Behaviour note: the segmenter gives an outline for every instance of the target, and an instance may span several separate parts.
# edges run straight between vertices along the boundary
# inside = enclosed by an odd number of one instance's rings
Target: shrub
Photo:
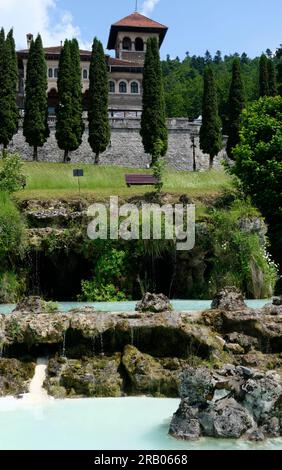
[[[211,258],[210,295],[213,296],[217,290],[227,285],[234,285],[241,289],[247,296],[255,298],[264,298],[272,296],[277,279],[277,267],[270,257],[267,251],[268,243],[267,239],[255,231],[243,229],[240,222],[247,219],[250,220],[259,219],[258,212],[246,201],[235,201],[229,210],[214,210],[211,219],[212,223],[210,232],[212,249],[213,254]]]
[[[24,293],[25,289],[25,278],[20,276],[15,273],[11,271],[6,271],[8,272],[0,273],[0,303],[15,303],[21,298]]]
[[[22,173],[22,164],[21,160],[19,156],[15,154],[11,155],[5,153],[3,157],[3,165],[0,171],[0,191],[6,192],[10,194],[11,193],[18,191],[24,188],[26,184],[26,177]]]
[[[79,301],[95,302],[108,302],[123,301],[127,300],[125,293],[119,290],[112,284],[99,284],[94,279],[90,281],[82,281],[82,294],[78,298]]]
[[[3,268],[3,264],[13,264],[14,258],[24,253],[24,223],[18,210],[7,194],[0,192],[0,260]]]
[[[126,268],[126,252],[122,250],[119,250],[113,247],[108,246],[107,252],[102,251],[97,261],[94,271],[94,275],[92,280],[85,280],[81,282],[82,289],[82,293],[79,297],[79,300],[94,301],[113,301],[126,300],[126,295],[122,287],[125,282],[124,272]]]

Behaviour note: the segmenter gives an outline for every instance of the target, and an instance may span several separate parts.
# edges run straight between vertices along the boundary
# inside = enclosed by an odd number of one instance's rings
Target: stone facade
[[[111,141],[107,151],[100,156],[100,163],[103,165],[114,165],[135,168],[146,168],[150,161],[150,155],[145,155],[140,134],[140,118],[111,118]],[[176,170],[193,170],[193,144],[192,140],[194,137],[195,145],[196,169],[201,171],[208,170],[209,159],[207,155],[203,154],[199,147],[199,124],[190,122],[186,119],[169,119],[167,123],[169,132],[169,144],[166,158],[168,166]],[[63,152],[58,148],[55,137],[55,118],[49,118],[50,136],[43,148],[38,149],[38,155],[39,161],[54,162],[63,162]],[[88,143],[88,136],[87,121],[85,118],[85,123],[86,129],[83,138],[82,144],[78,150],[70,153],[71,162],[84,163],[93,163],[94,159],[94,155]],[[22,128],[20,123],[19,131],[14,137],[9,149],[13,153],[19,153],[25,161],[32,161],[32,148],[26,143],[22,133]],[[226,156],[224,149],[215,159],[214,168],[221,168],[221,162]]]

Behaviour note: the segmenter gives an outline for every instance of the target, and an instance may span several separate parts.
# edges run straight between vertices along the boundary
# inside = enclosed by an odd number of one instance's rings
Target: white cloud
[[[80,28],[74,24],[72,14],[68,11],[60,10],[58,6],[58,0],[0,0],[0,26],[4,27],[7,32],[13,26],[16,43],[18,48],[26,48],[26,34],[31,32],[35,36],[40,32],[45,47],[50,46],[58,45],[67,38],[71,38],[76,37],[79,41],[81,48],[88,48],[91,46],[82,40]]]
[[[152,12],[159,1],[160,0],[146,0],[143,2],[142,9],[141,13],[145,15],[150,15],[148,14],[152,13]]]

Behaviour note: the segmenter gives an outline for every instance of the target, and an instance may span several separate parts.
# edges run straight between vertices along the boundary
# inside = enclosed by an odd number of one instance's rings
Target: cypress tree
[[[150,38],[147,42],[147,50],[145,58],[143,78],[143,108],[141,122],[141,135],[145,152],[152,156],[152,165],[156,162],[158,158],[166,155],[168,143],[168,136],[166,124],[165,105],[163,81],[159,52],[158,42],[156,38]]]
[[[269,85],[268,64],[268,60],[265,54],[262,54],[260,58],[259,67],[259,91],[260,97],[269,96],[270,91],[269,90]]]
[[[64,151],[64,162],[69,162],[69,152],[77,149],[81,142],[83,130],[83,126],[81,116],[81,102],[82,98],[81,93],[81,79],[80,72],[78,78],[77,61],[77,45],[73,42],[66,40],[60,54],[58,76],[58,88],[59,104],[56,110],[56,137],[59,148]]]
[[[269,95],[272,96],[276,96],[277,94],[277,87],[276,72],[273,60],[271,59],[273,58],[269,58],[268,61],[267,66],[268,64],[268,77],[269,91]]]
[[[79,45],[76,39],[73,39],[70,43],[70,48],[72,64],[72,105],[73,113],[72,111],[73,125],[73,132],[75,136],[73,143],[72,151],[76,150],[80,146],[82,142],[82,138],[85,126],[84,127],[83,118],[82,91],[81,75],[80,54]]]
[[[48,126],[48,113],[47,90],[48,85],[47,80],[47,67],[41,37],[39,34],[35,41],[31,42],[27,64],[26,86],[25,111],[23,126],[23,133],[28,144],[33,147],[33,160],[38,161],[38,147],[42,147],[49,137],[50,132]]]
[[[239,135],[240,123],[240,119],[241,113],[245,106],[245,94],[241,71],[240,59],[236,58],[233,62],[232,71],[232,80],[230,88],[228,105],[227,126],[228,141],[227,142],[227,153],[230,159],[232,156],[232,152],[234,147],[238,144],[240,140]]]
[[[277,83],[278,93],[281,97],[282,95],[282,45],[279,45],[281,46],[277,49],[275,57],[276,64],[277,78]]]
[[[3,154],[18,128],[18,117],[17,98],[18,76],[17,59],[15,49],[15,43],[13,37],[13,31],[11,30],[8,34],[6,40],[4,30],[2,27],[0,34],[0,142],[3,146]]]
[[[202,125],[200,131],[200,147],[203,152],[209,155],[209,169],[212,170],[214,157],[218,154],[222,147],[221,121],[219,116],[218,109],[217,89],[213,70],[211,66],[206,66],[204,74],[204,89],[202,115]]]
[[[99,164],[99,155],[106,150],[110,140],[110,128],[108,114],[108,74],[103,47],[101,42],[96,38],[94,38],[91,58],[89,80],[89,109],[88,113],[89,127],[89,143],[95,155],[95,164]]]

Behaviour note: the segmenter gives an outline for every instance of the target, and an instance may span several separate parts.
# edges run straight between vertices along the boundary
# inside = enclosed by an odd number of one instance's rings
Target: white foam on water
[[[46,373],[48,362],[48,358],[39,358],[38,357],[34,375],[30,383],[28,393],[24,394],[22,401],[30,403],[41,403],[46,401],[50,399],[47,392],[43,387],[44,381],[46,377]]]

